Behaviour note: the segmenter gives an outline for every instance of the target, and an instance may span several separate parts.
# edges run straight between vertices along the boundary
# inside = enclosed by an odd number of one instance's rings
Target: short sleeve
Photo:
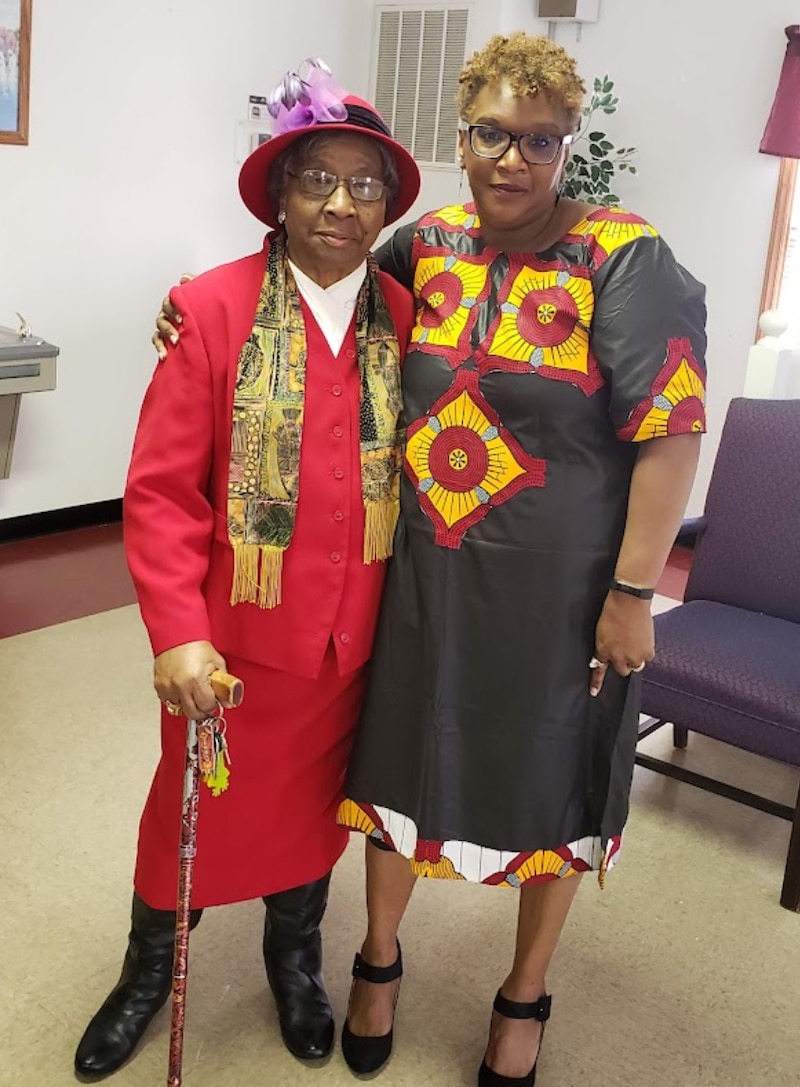
[[[592,351],[610,391],[610,410],[615,430],[622,441],[641,441],[668,435],[705,432],[706,317],[705,288],[676,261],[668,245],[659,237],[643,236],[613,251],[593,276],[595,307],[591,329]]]
[[[375,252],[375,258],[381,270],[390,275],[409,290],[413,290],[414,271],[412,254],[414,237],[417,229],[417,221],[403,226],[397,229],[386,242],[381,245]]]

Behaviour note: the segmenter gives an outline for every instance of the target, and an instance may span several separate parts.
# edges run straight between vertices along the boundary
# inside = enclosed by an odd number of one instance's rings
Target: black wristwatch
[[[610,589],[612,590],[622,592],[635,597],[646,600],[653,599],[655,590],[651,588],[638,588],[620,581],[615,578],[611,580]]]

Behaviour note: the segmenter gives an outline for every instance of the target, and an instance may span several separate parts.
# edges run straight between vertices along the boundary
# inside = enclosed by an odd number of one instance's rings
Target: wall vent
[[[405,6],[401,7],[378,7],[377,12],[377,51],[374,86],[374,102],[397,138],[414,156],[420,166],[433,165],[451,166],[456,163],[458,114],[455,103],[459,72],[465,60],[468,28],[469,9],[464,7]]]

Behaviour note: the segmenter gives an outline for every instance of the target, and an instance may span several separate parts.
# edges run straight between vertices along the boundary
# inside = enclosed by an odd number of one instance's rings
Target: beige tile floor
[[[543,1087],[793,1087],[800,1085],[800,919],[777,905],[789,824],[638,769],[623,860],[602,894],[588,879],[575,904],[550,978],[555,1012],[546,1036],[538,1083]],[[0,774],[0,1087],[65,1087],[73,1083],[72,1052],[86,1022],[117,977],[125,938],[136,825],[156,753],[156,727],[147,644],[134,607],[122,609],[0,641],[0,669],[6,684]],[[402,931],[407,969],[398,1013],[396,1055],[379,1079],[385,1087],[472,1085],[484,1045],[490,1002],[512,947],[515,895],[478,885],[421,883]],[[184,1087],[334,1087],[354,1082],[338,1052],[321,1068],[306,1068],[282,1050],[259,956],[262,906],[246,904],[208,911],[193,939]],[[328,982],[339,1021],[346,1005],[349,966],[362,929],[361,842],[354,841],[337,870],[325,927]],[[797,774],[693,736],[688,754],[694,765],[793,804]],[[166,1082],[167,1018],[162,1012],[136,1058],[112,1080],[121,1087],[153,1087]],[[656,735],[647,742],[653,751],[669,752],[669,737]]]

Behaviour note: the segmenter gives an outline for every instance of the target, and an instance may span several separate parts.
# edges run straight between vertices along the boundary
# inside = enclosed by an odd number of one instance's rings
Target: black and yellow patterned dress
[[[514,886],[613,865],[627,815],[638,719],[640,676],[623,679],[610,669],[599,698],[589,696],[588,683],[594,636],[622,537],[631,474],[640,440],[704,430],[704,289],[675,260],[668,246],[643,219],[620,210],[596,209],[545,253],[500,253],[484,246],[474,205],[448,207],[398,231],[378,255],[383,268],[414,288],[418,316],[402,374],[407,434],[401,517],[340,822],[407,856],[420,875]]]

